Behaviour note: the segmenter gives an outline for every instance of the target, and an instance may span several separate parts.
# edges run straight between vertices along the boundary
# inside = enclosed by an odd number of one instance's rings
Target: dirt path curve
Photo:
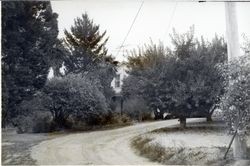
[[[134,137],[141,134],[160,128],[164,127],[178,124],[178,120],[169,120],[165,121],[162,121],[143,123],[118,129],[99,131],[84,133],[70,134],[65,136],[42,142],[38,145],[33,147],[31,153],[31,157],[36,160],[39,165],[53,164],[64,165],[70,164],[71,165],[102,164],[120,164],[118,165],[127,164],[137,164],[135,165],[146,164],[158,164],[149,161],[148,159],[141,157],[135,154],[134,150],[130,146],[130,140]],[[200,121],[202,119],[190,119],[186,122],[196,121]]]

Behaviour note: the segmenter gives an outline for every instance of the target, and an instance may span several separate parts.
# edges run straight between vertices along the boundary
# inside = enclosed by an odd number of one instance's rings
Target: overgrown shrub
[[[19,133],[32,132],[38,133],[43,132],[47,132],[51,131],[55,129],[55,127],[53,124],[51,112],[47,110],[44,106],[42,102],[41,93],[39,92],[30,100],[25,100],[19,105],[19,109],[18,116],[14,119],[13,120],[14,124],[17,128]]]
[[[152,120],[151,113],[151,112],[146,103],[142,98],[136,97],[138,98],[134,97],[133,98],[129,98],[124,101],[124,110],[123,112],[128,115],[132,119],[140,121],[147,120]]]
[[[15,123],[17,127],[17,132],[20,133],[44,133],[49,132],[55,130],[52,119],[50,113],[38,112],[33,112],[35,113],[31,113],[24,115],[20,115],[14,119]]]
[[[112,112],[110,111],[109,113],[104,116],[103,117],[102,123],[105,125],[115,124],[119,125],[120,124],[127,124],[131,123],[131,119],[128,115],[124,114],[121,115],[120,113]]]
[[[37,133],[42,132],[48,132],[52,130],[52,118],[51,113],[47,110],[45,108],[42,103],[41,93],[39,92],[35,94],[31,100],[24,100],[19,106],[18,112],[18,116],[14,119],[13,120],[14,126],[16,126],[17,127],[18,133],[33,132]]]
[[[86,75],[82,74],[69,74],[64,77],[55,77],[48,81],[45,86],[43,90],[35,95],[32,100],[23,102],[20,109],[20,115],[16,118],[15,122],[17,127],[19,128],[20,132],[44,132],[66,128],[71,128],[76,122],[78,126],[80,121],[82,125],[98,125],[103,124],[103,118],[107,113],[109,109],[103,94],[99,89],[101,85],[99,84],[98,80],[90,79]]]
[[[99,90],[99,86],[101,86],[98,81],[93,79],[89,79],[86,75],[82,74],[69,74],[66,76],[61,78],[61,77],[51,79],[46,85],[43,91],[44,95],[43,100],[45,108],[49,110],[52,113],[53,119],[58,125],[58,127],[68,127],[65,124],[70,115],[76,122],[77,120],[86,122],[89,125],[93,125],[100,124],[102,116],[106,114],[108,109],[109,109],[104,96],[102,92]]]

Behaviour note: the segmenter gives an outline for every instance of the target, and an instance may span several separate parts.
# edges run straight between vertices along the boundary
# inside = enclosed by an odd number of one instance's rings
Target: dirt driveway
[[[169,120],[165,121],[162,121],[143,123],[123,128],[110,130],[89,132],[85,133],[72,134],[43,142],[33,147],[31,153],[31,157],[36,160],[38,165],[53,164],[65,165],[68,164],[74,165],[97,164],[134,164],[138,165],[141,164],[148,164],[152,165],[158,163],[153,163],[147,159],[142,157],[138,156],[130,146],[130,140],[136,136],[156,129],[164,127],[178,124],[178,120]],[[186,122],[201,121],[205,119],[188,119],[189,120]]]

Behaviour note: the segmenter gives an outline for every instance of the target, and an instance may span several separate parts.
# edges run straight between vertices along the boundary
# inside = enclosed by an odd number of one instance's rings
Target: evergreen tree
[[[101,61],[105,60],[110,61],[110,59],[112,63],[112,58],[109,56],[107,56],[107,50],[105,47],[105,45],[109,38],[105,38],[106,32],[106,31],[102,33],[99,31],[99,25],[94,24],[92,20],[88,17],[87,13],[84,13],[80,19],[79,17],[74,20],[74,26],[71,26],[71,28],[70,32],[66,30],[64,32],[66,37],[65,37],[64,41],[71,53],[65,62],[68,72],[77,72],[89,70],[93,67],[93,64],[97,64]]]
[[[3,99],[8,101],[6,109],[10,117],[16,116],[17,112],[18,106],[23,100],[28,99],[38,90],[44,86],[47,79],[48,72],[50,65],[51,59],[53,59],[53,53],[56,47],[58,31],[57,26],[57,14],[52,12],[50,1],[3,1],[2,4],[2,72],[2,77],[5,82],[5,87],[8,91],[7,95],[8,99]],[[7,91],[4,88],[3,91]]]
[[[64,63],[66,67],[66,74],[71,73],[83,73],[87,72],[90,77],[99,81],[101,86],[99,88],[103,93],[106,98],[106,102],[111,102],[111,98],[114,94],[113,90],[110,86],[113,79],[115,75],[116,70],[116,66],[114,62],[114,58],[110,55],[107,55],[107,50],[105,45],[108,40],[105,36],[107,32],[105,30],[102,34],[99,30],[99,25],[94,24],[93,20],[88,17],[87,13],[84,13],[81,18],[76,18],[74,24],[75,25],[71,27],[71,31],[69,32],[65,29],[65,37],[64,41],[70,53],[68,55],[65,59]]]

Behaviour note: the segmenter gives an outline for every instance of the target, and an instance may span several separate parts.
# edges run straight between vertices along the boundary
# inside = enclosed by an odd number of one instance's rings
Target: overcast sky
[[[154,42],[163,41],[165,45],[170,45],[169,35],[168,34],[172,32],[172,28],[176,28],[176,32],[186,32],[191,25],[195,24],[195,35],[198,37],[202,35],[207,39],[211,39],[216,33],[225,36],[226,27],[225,26],[225,10],[223,2],[208,2],[204,3],[192,2],[180,2],[161,0],[145,0],[135,23],[125,43],[125,49],[137,48],[138,45],[142,45],[150,42],[150,37]],[[94,23],[99,24],[101,31],[107,30],[107,35],[110,37],[107,45],[109,52],[116,56],[116,59],[120,61],[124,59],[122,49],[119,55],[117,55],[117,51],[123,40],[142,2],[141,0],[83,0],[75,1],[52,1],[52,7],[54,11],[59,14],[58,22],[59,30],[59,38],[64,36],[63,32],[64,28],[69,30],[71,25],[73,25],[75,17],[81,17],[81,14],[87,12],[94,21]],[[237,9],[239,33],[241,35],[244,33],[250,37],[250,2],[245,2],[243,3],[237,3]],[[242,43],[242,37],[240,37],[241,41]]]

